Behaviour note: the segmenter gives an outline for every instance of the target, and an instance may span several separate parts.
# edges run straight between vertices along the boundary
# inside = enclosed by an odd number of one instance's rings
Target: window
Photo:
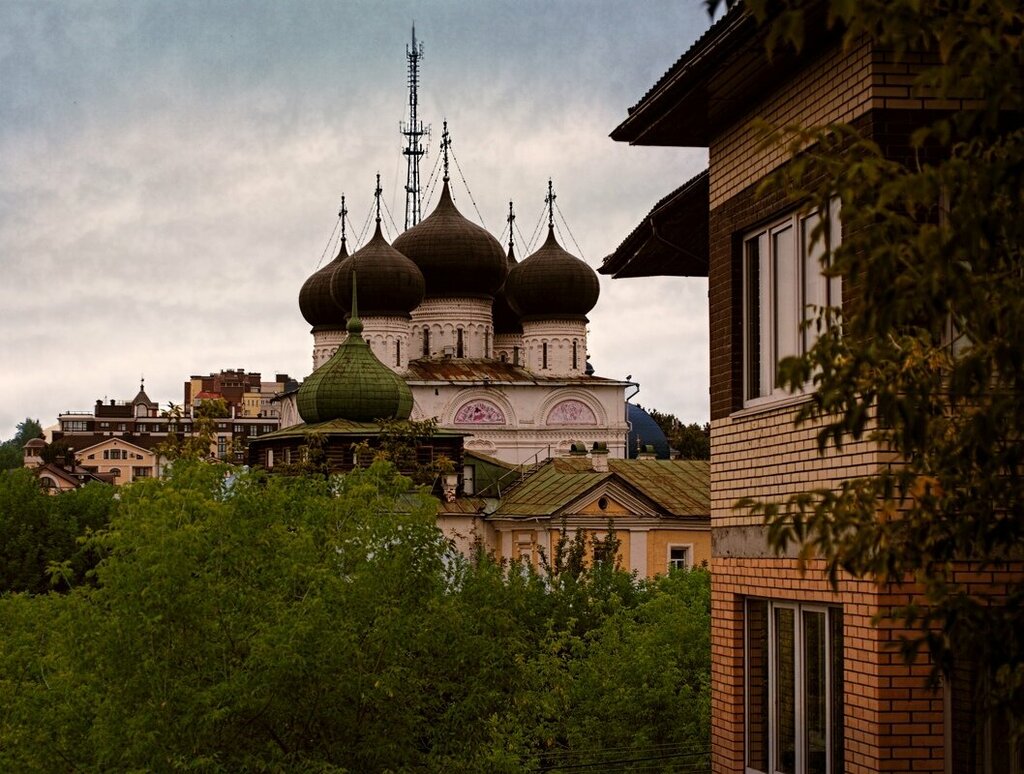
[[[132,470],[133,474],[133,479],[148,478],[152,477],[152,468],[144,466],[133,466]]]
[[[691,551],[691,545],[670,545],[668,548],[668,569],[690,569],[692,566]]]
[[[397,367],[401,365],[401,341],[396,339],[395,346],[395,366]]]
[[[982,657],[977,654],[960,651],[955,654],[952,673],[944,684],[948,734],[946,738],[947,770],[965,774],[1021,774],[1024,770],[1024,742],[1013,740],[1010,719],[1002,711],[988,711],[986,707],[992,679],[992,673],[985,668]]]
[[[542,369],[548,369],[548,345],[545,341],[542,345]]]
[[[513,363],[516,367],[520,365],[520,352],[518,346],[513,346]]]
[[[109,471],[110,474],[116,478],[121,476],[121,472],[119,468],[111,468]]]
[[[745,614],[745,751],[747,771],[768,774],[836,774],[843,771],[843,625],[841,609],[819,605],[747,599]]]
[[[225,436],[218,436],[217,441],[217,454],[218,458],[223,459],[226,457],[227,440]]]
[[[423,327],[423,348],[422,355],[425,359],[430,357],[430,333],[428,327]]]
[[[464,332],[462,328],[457,329],[456,357],[460,358],[464,358]]]
[[[822,228],[822,219],[818,212],[807,216],[791,215],[747,236],[743,243],[744,331],[744,397],[747,402],[785,395],[785,390],[776,386],[777,367],[782,358],[802,355],[812,346],[817,335],[815,322],[818,307],[839,306],[842,302],[840,277],[825,277],[821,269],[827,253],[838,245],[841,237],[838,198],[832,205],[828,225],[827,242],[813,239],[815,229]]]
[[[484,358],[491,358],[491,332],[488,328],[485,332],[485,347]]]
[[[578,345],[576,340],[573,340],[572,345],[572,369],[578,369]]]
[[[110,459],[110,450],[104,450],[103,453],[103,459]]]
[[[86,421],[79,421],[66,421],[64,424],[64,432],[84,432],[88,429]]]

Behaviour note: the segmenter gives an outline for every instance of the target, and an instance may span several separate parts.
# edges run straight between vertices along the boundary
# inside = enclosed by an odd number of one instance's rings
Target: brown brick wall
[[[880,607],[905,598],[900,594],[881,591],[869,582],[845,579],[834,593],[823,576],[823,562],[812,560],[803,576],[795,559],[732,559],[713,557],[712,566],[712,762],[715,773],[742,772],[744,751],[743,678],[743,601],[747,596],[842,605],[844,618],[844,746],[846,771],[852,774],[861,772],[942,771],[944,766],[943,703],[942,693],[926,687],[930,666],[925,658],[906,666],[895,648],[900,630],[892,625],[875,626],[871,620]]]

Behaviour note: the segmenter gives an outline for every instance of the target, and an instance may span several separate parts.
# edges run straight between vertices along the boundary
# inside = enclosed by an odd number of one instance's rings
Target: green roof
[[[708,461],[672,460],[609,460],[609,471],[596,472],[589,457],[565,457],[552,460],[534,473],[521,484],[508,492],[493,515],[497,517],[536,516],[551,516],[606,481],[617,481],[649,500],[667,516],[707,516],[710,512],[710,469]]]
[[[381,426],[375,422],[357,422],[344,419],[335,419],[316,423],[302,423],[283,428],[268,434],[257,436],[258,440],[269,439],[302,437],[311,432],[340,436],[346,436],[371,437],[380,434]],[[466,436],[464,432],[436,428],[430,437],[447,437]]]

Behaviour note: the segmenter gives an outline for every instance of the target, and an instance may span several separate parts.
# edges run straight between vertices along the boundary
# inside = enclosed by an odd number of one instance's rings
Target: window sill
[[[810,401],[813,393],[810,390],[788,395],[763,397],[749,401],[743,408],[729,414],[730,419],[741,419],[769,412],[792,407]]]

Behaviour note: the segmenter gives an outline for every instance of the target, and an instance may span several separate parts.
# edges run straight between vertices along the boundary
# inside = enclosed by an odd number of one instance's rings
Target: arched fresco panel
[[[455,424],[474,425],[506,425],[505,415],[499,407],[489,401],[483,400],[472,400],[463,405],[456,413],[454,420]]]
[[[568,399],[558,403],[552,408],[547,417],[546,424],[552,425],[596,426],[598,422],[593,410],[580,400]]]

